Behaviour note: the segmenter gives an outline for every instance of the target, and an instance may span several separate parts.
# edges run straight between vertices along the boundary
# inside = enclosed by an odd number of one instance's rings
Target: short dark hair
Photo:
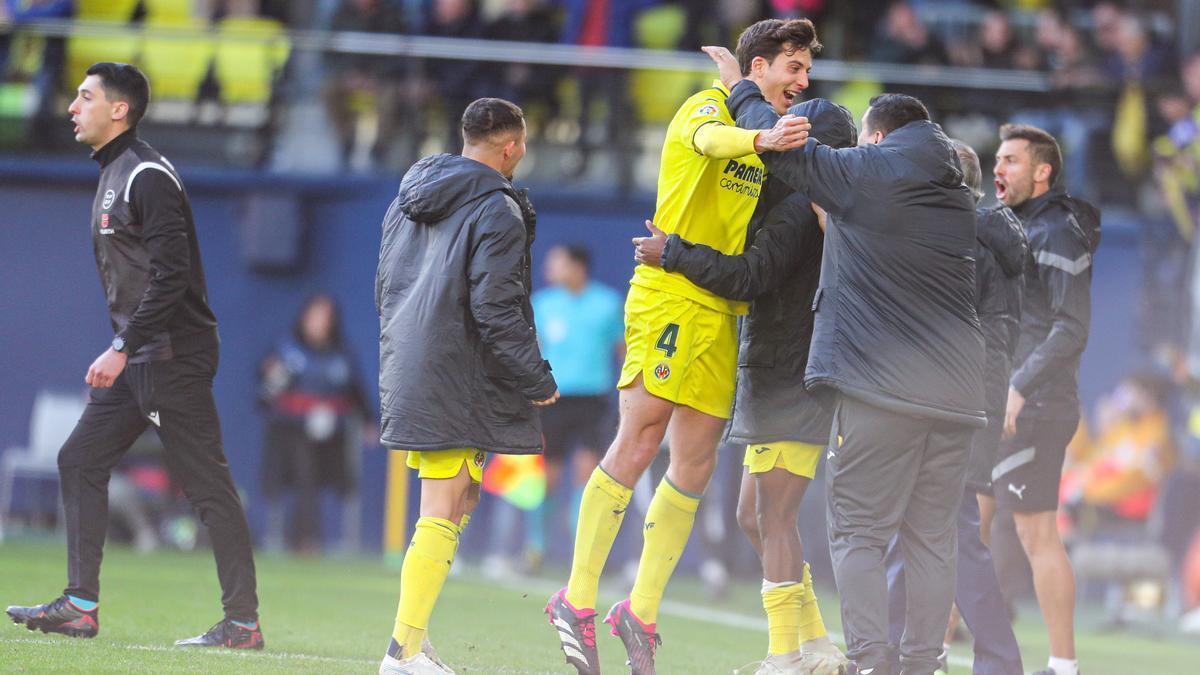
[[[1035,164],[1045,163],[1051,167],[1051,174],[1047,183],[1052,187],[1057,181],[1062,169],[1063,161],[1061,149],[1056,139],[1048,132],[1032,125],[1007,123],[1001,126],[999,134],[1001,141],[1018,139],[1027,141],[1029,145],[1029,151]]]
[[[509,133],[519,134],[525,126],[523,111],[515,103],[499,98],[481,98],[472,102],[463,113],[461,126],[464,139],[469,144],[481,142],[500,134]]]
[[[807,50],[816,55],[823,48],[817,37],[815,26],[809,19],[794,19],[785,21],[778,19],[767,19],[755,23],[748,27],[741,33],[735,50],[742,76],[749,75],[751,64],[755,57],[762,57],[771,63],[780,53],[785,52],[785,45],[791,44],[793,50]]]
[[[150,100],[150,84],[145,75],[137,68],[131,64],[116,62],[99,62],[89,66],[85,75],[94,75],[99,77],[107,99],[127,102],[129,109],[126,118],[130,127],[135,127],[145,114]]]
[[[570,260],[584,267],[585,271],[591,272],[591,260],[592,258],[590,250],[585,246],[581,244],[563,244],[560,247]]]
[[[914,121],[930,121],[930,115],[926,107],[919,99],[908,95],[892,93],[884,93],[871,98],[869,102],[869,110],[865,120],[865,124],[870,132],[881,132],[886,135]]]

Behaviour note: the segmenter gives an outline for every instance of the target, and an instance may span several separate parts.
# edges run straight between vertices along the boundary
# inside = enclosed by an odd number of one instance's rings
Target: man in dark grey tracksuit
[[[219,360],[217,322],[209,304],[193,213],[180,176],[166,159],[137,135],[137,126],[150,101],[149,83],[138,69],[128,64],[104,62],[91,66],[69,109],[77,141],[91,146],[101,172],[91,218],[93,248],[114,334],[111,344],[90,366],[85,380],[91,387],[85,410],[57,456],[67,536],[68,584],[61,597],[45,605],[8,607],[7,615],[28,629],[93,638],[99,630],[100,571],[108,521],[108,482],[113,469],[145,428],[153,426],[164,446],[166,463],[177,478],[211,538],[226,617],[201,636],[178,641],[175,645],[262,649],[264,642],[258,619],[255,570],[248,525],[224,452],[212,387]]]
[[[909,565],[909,609],[900,653],[904,673],[933,673],[952,601],[955,575],[956,516],[963,489],[971,434],[986,424],[982,385],[983,341],[974,305],[975,201],[964,185],[953,147],[917,99],[891,94],[873,98],[856,148],[836,150],[810,139],[804,148],[761,155],[769,173],[802,191],[829,213],[820,288],[815,299],[816,319],[805,382],[810,387],[836,390],[834,418],[826,460],[830,543],[841,599],[848,654],[863,673],[889,674],[887,590],[883,558],[896,532]],[[765,128],[778,118],[753,82],[740,81],[727,100],[731,113],[750,128]],[[727,85],[729,68],[715,55]]]
[[[965,492],[958,513],[958,575],[954,600],[974,639],[973,675],[1020,675],[1024,672],[1020,653],[990,551],[980,531],[980,503],[990,498],[992,471],[1002,428],[1012,356],[1016,343],[1020,313],[1022,274],[1028,254],[1028,241],[1016,216],[1004,205],[977,208],[976,277],[976,307],[985,339],[986,359],[985,386],[989,427],[977,430],[972,439]],[[904,561],[895,543],[888,554],[891,643],[900,644],[907,608]],[[954,141],[966,183],[978,200],[982,196],[980,161],[974,150],[960,141]]]

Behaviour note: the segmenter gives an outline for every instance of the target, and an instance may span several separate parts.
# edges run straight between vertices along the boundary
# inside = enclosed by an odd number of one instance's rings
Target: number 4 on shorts
[[[679,333],[679,324],[671,323],[666,326],[656,342],[655,348],[660,351],[664,352],[667,359],[672,358],[677,349],[676,345]]]

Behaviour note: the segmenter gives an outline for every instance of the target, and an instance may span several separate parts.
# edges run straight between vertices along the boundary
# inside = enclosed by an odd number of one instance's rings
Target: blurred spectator
[[[1021,69],[1030,70],[1040,68],[1041,58],[1035,46],[1020,43],[1014,33],[1008,13],[997,10],[992,10],[985,13],[980,24],[978,35],[963,44],[955,45],[951,52],[954,65],[1000,69]]]
[[[1153,146],[1155,179],[1169,218],[1163,221],[1149,215],[1143,231],[1143,276],[1141,292],[1139,340],[1154,360],[1164,367],[1173,367],[1182,353],[1188,314],[1178,309],[1188,305],[1186,288],[1188,263],[1200,218],[1200,107],[1200,52],[1185,61],[1183,72],[1183,88],[1161,93],[1156,101],[1158,114],[1167,126],[1167,132],[1155,139]]]
[[[556,89],[562,69],[548,65],[509,62],[489,64],[489,95],[495,96],[516,102],[525,110],[528,122],[531,109],[545,108],[541,121],[557,119],[560,107]],[[485,37],[494,40],[557,43],[559,32],[557,14],[542,0],[506,0],[502,13],[485,28]]]
[[[1175,453],[1167,412],[1168,384],[1163,378],[1147,375],[1136,375],[1124,378],[1112,393],[1098,402],[1095,420],[1097,429],[1094,440],[1083,453],[1070,457],[1070,464],[1063,474],[1062,499],[1069,505],[1083,506],[1102,511],[1107,518],[1144,525],[1156,503],[1161,483],[1173,464]]]
[[[47,145],[54,137],[55,127],[61,125],[62,112],[58,105],[58,95],[65,59],[65,40],[60,37],[39,37],[26,34],[0,32],[0,78],[6,80],[17,73],[29,79],[35,104],[30,135],[37,145]],[[73,16],[74,4],[71,0],[5,0],[0,6],[0,24],[11,23],[19,27],[22,23],[47,19],[63,19]],[[21,62],[20,56],[31,56],[33,65],[25,72],[21,72],[27,65]],[[40,49],[40,58],[34,53]],[[17,63],[10,62],[16,56]]]
[[[949,61],[946,49],[939,38],[923,23],[910,3],[905,0],[898,0],[890,5],[885,15],[877,36],[870,47],[868,55],[869,60],[894,63],[922,65],[946,65]]]
[[[1050,46],[1050,51],[1045,55],[1052,90],[1045,100],[1053,102],[1045,108],[1022,110],[1014,115],[1014,122],[1034,125],[1047,131],[1060,140],[1064,154],[1064,169],[1062,179],[1069,193],[1099,202],[1094,170],[1098,159],[1092,145],[1092,138],[1105,130],[1111,125],[1112,86],[1105,78],[1096,59],[1078,29],[1069,23],[1048,18],[1039,20],[1037,43]]]
[[[1159,100],[1159,113],[1169,125],[1168,133],[1155,140],[1154,147],[1157,158],[1158,177],[1161,190],[1180,235],[1188,242],[1194,241],[1195,230],[1200,224],[1200,51],[1186,60],[1182,72],[1182,91],[1168,91]]]
[[[1117,31],[1117,49],[1105,59],[1104,68],[1107,77],[1123,84],[1113,121],[1113,150],[1119,167],[1128,178],[1143,177],[1150,164],[1149,147],[1154,127],[1154,122],[1148,101],[1149,97],[1172,86],[1174,73],[1171,52],[1166,46],[1152,41],[1147,28],[1140,18],[1131,14],[1121,16]]]
[[[269,502],[267,549],[282,550],[284,541],[283,491],[290,488],[295,494],[290,541],[292,549],[309,554],[321,551],[319,494],[322,487],[331,487],[345,500],[355,489],[357,424],[369,414],[354,358],[343,340],[339,307],[329,295],[316,294],[304,302],[292,330],[263,361],[260,368],[260,396],[267,414],[262,477],[264,493]]]
[[[428,63],[429,69],[427,74],[441,98],[446,128],[444,151],[453,153],[461,151],[462,143],[460,126],[462,115],[469,103],[482,95],[482,79],[486,71],[480,62],[468,59],[440,59]],[[480,16],[478,1],[474,0],[433,0],[424,33],[431,36],[472,40],[483,38],[485,26]]]
[[[544,273],[549,287],[535,292],[532,297],[536,327],[543,355],[551,364],[562,395],[557,404],[541,411],[545,444],[544,457],[547,502],[555,499],[564,469],[569,469],[570,495],[566,508],[544,504],[532,513],[525,533],[525,560],[536,568],[545,552],[546,529],[562,526],[562,518],[568,517],[571,527],[576,523],[583,488],[615,433],[615,418],[611,404],[613,383],[617,380],[616,363],[622,355],[624,330],[623,299],[616,291],[590,279],[591,254],[585,247],[574,245],[558,245],[546,255]],[[511,535],[506,533],[495,537],[491,551],[502,558]],[[494,556],[487,565],[498,574],[503,563]],[[511,525],[493,528],[495,532],[512,531]],[[546,523],[547,514],[556,516],[553,523]]]
[[[579,100],[579,154],[576,164],[568,171],[577,177],[586,172],[595,147],[606,146],[612,149],[615,164],[610,171],[617,176],[619,189],[625,193],[632,185],[637,118],[629,90],[629,72],[623,69],[585,68],[577,71],[577,85]],[[640,11],[656,4],[659,0],[563,0],[565,14],[561,42],[583,46],[634,47],[634,21]],[[592,128],[595,102],[604,100],[606,111],[606,131],[602,138],[593,138]]]
[[[322,97],[335,126],[343,165],[349,165],[358,145],[369,145],[369,164],[379,166],[387,155],[390,145],[398,135],[402,94],[403,60],[382,58],[372,55],[327,52],[326,57],[326,75]],[[329,29],[335,31],[404,33],[403,15],[386,0],[342,0],[329,22]],[[373,133],[365,133],[366,138],[359,138],[359,130],[364,128],[362,118],[370,119]]]
[[[1106,0],[1096,4],[1092,9],[1091,15],[1093,30],[1093,39],[1098,52],[1105,53],[1115,52],[1120,47],[1120,24],[1124,14],[1118,3]]]

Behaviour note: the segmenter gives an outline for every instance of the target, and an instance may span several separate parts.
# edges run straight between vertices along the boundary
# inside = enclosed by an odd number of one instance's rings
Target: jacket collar
[[[138,140],[137,134],[135,128],[131,128],[116,137],[100,148],[91,154],[91,158],[97,162],[102,169],[112,162],[134,143]]]
[[[1013,211],[1022,222],[1026,222],[1035,216],[1046,206],[1052,202],[1066,195],[1065,188],[1059,185],[1052,188],[1038,197],[1032,198],[1021,204]]]

